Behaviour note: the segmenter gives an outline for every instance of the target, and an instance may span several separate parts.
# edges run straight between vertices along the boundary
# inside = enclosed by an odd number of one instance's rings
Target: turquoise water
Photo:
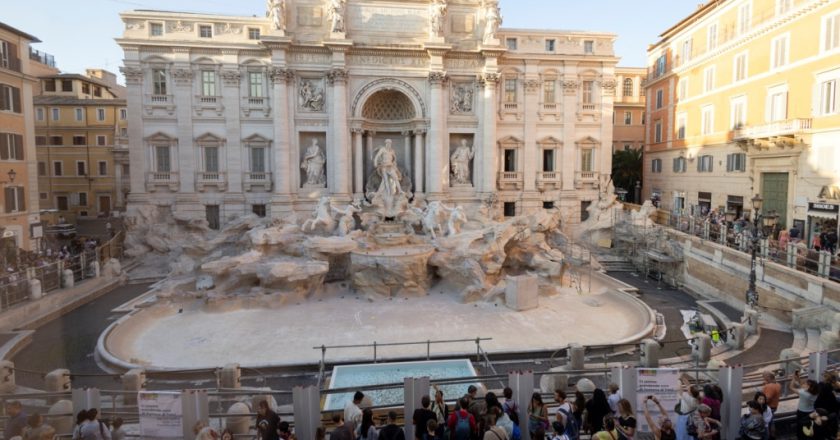
[[[397,383],[402,383],[405,377],[429,377],[433,379],[443,379],[476,376],[475,372],[469,360],[456,360],[452,361],[437,361],[372,364],[334,367],[333,371],[330,389],[354,387],[359,387],[372,401],[375,406],[388,405],[403,405],[404,391],[403,387],[384,390],[365,391],[363,386]],[[342,410],[348,401],[352,400],[353,392],[340,394],[328,394],[325,404],[325,410]],[[439,386],[448,402],[466,394],[469,383]],[[433,398],[433,389],[428,394]]]

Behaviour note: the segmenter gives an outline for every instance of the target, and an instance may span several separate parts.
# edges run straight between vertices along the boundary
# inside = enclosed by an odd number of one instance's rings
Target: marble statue
[[[484,44],[488,44],[497,42],[497,34],[498,30],[501,25],[503,20],[500,13],[498,2],[494,0],[490,0],[486,5],[485,16]]]
[[[310,232],[314,230],[319,226],[323,226],[324,230],[329,233],[332,233],[335,228],[335,221],[332,214],[331,202],[331,198],[327,196],[320,197],[320,199],[312,215],[312,218],[306,220],[301,228],[303,231]]]
[[[445,19],[447,11],[447,7],[446,0],[435,0],[430,6],[430,19],[431,23],[430,34],[432,38],[438,38],[444,36]]]
[[[460,185],[467,185],[471,184],[471,173],[470,162],[474,157],[474,147],[468,145],[468,141],[466,139],[462,139],[459,145],[451,155],[450,159],[450,163],[452,179],[453,184]]]
[[[313,138],[311,144],[307,149],[304,157],[301,163],[301,169],[305,170],[306,176],[305,186],[322,186],[326,183],[325,170],[326,159],[322,149],[319,145],[317,139]]]
[[[348,236],[355,228],[355,219],[354,215],[361,212],[360,202],[355,199],[352,203],[348,204],[346,208],[342,210],[337,208],[332,207],[332,211],[339,216],[338,224],[336,232],[340,237]]]
[[[437,238],[437,233],[443,234],[443,222],[448,221],[446,207],[439,201],[432,201],[422,213],[422,218],[421,222],[424,233],[432,238],[433,240]]]
[[[270,18],[272,30],[285,31],[286,25],[286,0],[267,0],[267,16]]]
[[[451,236],[459,234],[461,230],[462,225],[466,223],[468,220],[463,207],[459,205],[450,211],[449,216],[447,223],[447,236]]]
[[[382,194],[395,195],[403,193],[400,183],[402,176],[397,164],[396,154],[393,149],[391,139],[386,139],[384,146],[379,149],[376,153],[373,161],[381,180],[378,193]]]
[[[462,113],[471,113],[473,110],[473,97],[474,95],[472,85],[459,85],[452,91],[454,92],[451,98],[450,109],[451,113],[455,114]]]
[[[316,112],[320,112],[324,110],[324,95],[323,90],[317,87],[310,80],[302,80],[300,85],[299,98],[299,105],[301,109]]]
[[[386,139],[384,145],[377,150],[373,158],[374,172],[368,180],[367,197],[376,208],[380,216],[386,219],[394,219],[404,213],[408,208],[408,201],[410,197],[410,178],[401,171],[397,162],[397,157],[392,145],[392,140]]]
[[[342,33],[346,32],[345,27],[345,0],[329,0],[328,15],[331,21],[331,33]]]

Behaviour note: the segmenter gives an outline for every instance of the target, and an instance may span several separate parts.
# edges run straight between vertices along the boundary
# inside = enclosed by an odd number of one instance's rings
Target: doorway
[[[761,193],[763,200],[762,213],[766,213],[774,211],[779,215],[778,220],[778,226],[784,230],[787,217],[788,199],[788,189],[789,173],[761,173]]]
[[[98,197],[99,203],[99,213],[107,217],[110,216],[111,206],[111,197],[107,195],[102,195]]]

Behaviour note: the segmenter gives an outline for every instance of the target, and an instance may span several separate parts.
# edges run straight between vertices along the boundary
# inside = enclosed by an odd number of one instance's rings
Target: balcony
[[[145,95],[144,106],[144,111],[147,116],[151,116],[155,114],[156,110],[161,110],[165,112],[169,115],[174,115],[175,108],[173,96],[171,95],[164,95],[151,94]]]
[[[743,141],[747,140],[764,139],[787,136],[794,136],[811,129],[812,125],[812,119],[808,118],[800,118],[781,121],[777,121],[761,125],[747,126],[735,130],[734,135],[734,139]]]
[[[251,117],[254,112],[258,114],[254,116],[270,117],[270,113],[269,98],[265,97],[243,97],[241,101],[241,108],[244,117]]]
[[[214,187],[221,191],[226,191],[227,187],[227,182],[226,173],[222,172],[210,172],[205,171],[196,173],[196,191],[203,192],[209,188]]]
[[[17,72],[21,73],[21,63],[18,58],[10,57],[0,57],[0,68],[11,70]]]
[[[55,68],[56,64],[54,56],[41,51],[30,48],[30,52],[29,56],[30,60],[36,61],[49,67]]]
[[[216,116],[222,116],[224,108],[222,104],[222,98],[219,96],[211,96],[199,95],[194,97],[193,106],[196,116],[205,116],[205,112],[215,113]]]
[[[168,188],[171,191],[177,191],[179,186],[178,172],[168,172],[156,171],[154,172],[148,172],[146,178],[146,188],[148,192],[156,192],[159,188],[164,187]]]
[[[245,192],[253,192],[258,191],[267,192],[271,191],[272,185],[272,173],[268,172],[247,172],[244,174],[243,185]]]
[[[536,184],[538,189],[542,191],[549,190],[556,190],[561,188],[561,173],[554,171],[545,171],[543,172],[538,172],[537,177]]]
[[[585,104],[581,104],[581,111],[584,112],[595,112],[596,110],[596,105],[591,103],[583,103]]]
[[[499,172],[498,177],[498,186],[500,190],[512,189],[515,190],[522,190],[524,181],[523,177],[523,173],[519,172],[509,172],[505,171],[503,172]]]
[[[582,189],[587,186],[595,187],[599,182],[599,173],[592,171],[579,171],[576,173],[575,186],[576,189]]]

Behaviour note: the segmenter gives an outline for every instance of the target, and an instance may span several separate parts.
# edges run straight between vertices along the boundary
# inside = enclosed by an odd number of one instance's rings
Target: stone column
[[[363,137],[363,130],[360,128],[355,128],[352,130],[353,136],[353,141],[354,149],[353,154],[354,176],[354,193],[359,194],[364,193],[363,182],[364,182],[363,169],[364,150]]]
[[[425,130],[421,129],[414,130],[415,137],[414,164],[414,190],[415,194],[424,192],[424,168],[423,161],[424,163]]]
[[[414,159],[411,153],[411,136],[412,132],[409,130],[405,130],[401,133],[404,137],[404,152],[405,162],[404,166],[407,171],[413,169],[413,165]]]
[[[273,158],[274,164],[273,170],[274,188],[274,194],[281,194],[287,197],[293,192],[290,166],[291,156],[289,113],[288,108],[288,83],[295,77],[288,69],[273,68],[270,73],[273,84],[273,113],[272,111],[274,130]]]
[[[563,120],[564,122],[563,143],[560,166],[558,171],[562,171],[562,190],[571,192],[575,190],[575,183],[578,160],[576,130],[578,106],[578,92],[579,82],[575,79],[567,79],[562,82],[563,88]],[[573,78],[577,76],[576,66],[567,66],[565,74],[566,78]],[[580,217],[577,217],[572,223],[577,223]],[[576,195],[574,202],[578,204],[578,199]]]
[[[539,105],[538,92],[540,88],[540,81],[536,79],[527,79],[525,83],[524,115],[525,121],[523,156],[523,166],[524,192],[536,192],[537,167],[540,162],[536,136],[537,132],[537,106]]]
[[[195,173],[198,169],[199,164],[196,159],[192,118],[193,114],[193,72],[187,65],[180,68],[173,69],[172,74],[175,84],[173,96],[175,103],[175,111],[177,119],[177,134],[178,144],[176,150],[177,157],[172,158],[174,162],[172,170],[178,172],[179,184],[179,192],[183,194],[196,194],[195,179]]]
[[[484,145],[482,145],[479,151],[482,156],[481,160],[483,177],[480,188],[480,192],[487,193],[496,192],[496,185],[499,168],[497,160],[498,148],[496,142],[497,103],[496,92],[499,76],[497,73],[484,73],[483,116],[481,121],[482,127],[482,137]]]
[[[152,171],[147,147],[144,140],[143,125],[143,88],[144,70],[138,66],[131,67],[127,66],[121,69],[124,75],[127,88],[126,99],[128,115],[128,126],[130,177],[130,192],[135,200],[138,195],[146,193],[146,173]]]
[[[123,188],[122,181],[123,178],[122,173],[122,162],[118,162],[115,160],[113,161],[114,173],[114,178],[115,182],[114,186],[115,196],[115,207],[120,208],[125,207]],[[141,148],[144,152],[146,150]]]
[[[332,86],[332,112],[331,123],[333,143],[328,150],[328,157],[331,150],[333,160],[328,162],[328,185],[332,194],[346,197],[350,199],[350,175],[349,151],[350,147],[349,138],[349,131],[347,115],[347,93],[346,89],[347,77],[347,71],[337,67],[328,74],[328,79]]]
[[[445,177],[444,173],[447,168],[445,160],[444,149],[445,144],[443,140],[444,134],[442,131],[445,114],[443,111],[442,92],[443,83],[447,80],[444,72],[432,72],[428,75],[431,87],[431,95],[429,117],[430,115],[429,146],[426,153],[428,178],[427,185],[427,194],[433,198],[440,197],[444,191]]]
[[[227,193],[242,193],[243,183],[242,143],[240,115],[240,87],[241,75],[238,70],[224,69],[220,74],[222,82],[222,100],[224,108],[226,139],[224,147],[226,164],[221,169],[227,173]],[[236,60],[235,55],[236,51],[234,51],[234,58],[232,62]],[[224,51],[225,55],[229,55]]]

